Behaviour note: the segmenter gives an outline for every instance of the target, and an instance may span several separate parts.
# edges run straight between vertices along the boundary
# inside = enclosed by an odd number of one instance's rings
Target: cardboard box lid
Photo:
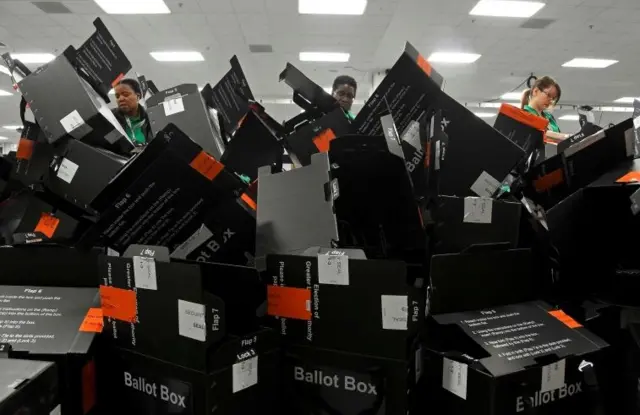
[[[280,81],[283,81],[293,89],[294,93],[299,95],[309,102],[312,107],[316,107],[322,112],[329,113],[338,107],[338,103],[335,98],[321,87],[315,83],[289,62],[279,76]]]
[[[49,355],[84,354],[88,352],[94,338],[95,333],[83,332],[79,331],[82,324],[90,308],[98,306],[99,302],[97,290],[92,288],[32,287],[22,286],[2,286],[0,292],[0,317],[3,321],[0,327],[0,342],[11,344],[15,353],[25,352],[34,355]]]
[[[475,310],[534,300],[538,295],[541,283],[539,277],[534,273],[532,265],[533,258],[530,250],[526,249],[505,250],[495,245],[478,245],[462,253],[437,255],[432,256],[430,268],[431,287],[430,298],[430,313],[434,315]]]
[[[483,348],[486,354],[478,358],[478,362],[493,376],[498,377],[539,365],[538,361],[553,355],[558,359],[589,354],[607,347],[606,343],[585,329],[576,321],[561,310],[555,310],[543,301],[534,302],[521,303],[480,310],[434,316],[434,320],[442,326],[454,325],[461,329],[460,334],[469,338]],[[456,339],[450,339],[450,343],[455,347]]]
[[[55,393],[55,387],[57,384],[57,370],[54,363],[25,360],[0,358],[0,409],[3,409],[5,404],[11,408],[15,405],[19,408],[28,402],[32,402],[35,397],[28,394],[31,390],[30,385],[45,377],[50,379],[50,384],[43,385],[47,389],[38,390],[38,393]],[[11,402],[11,398],[24,393],[25,396],[18,402]]]
[[[300,252],[310,247],[331,245],[331,240],[338,240],[338,230],[333,208],[334,203],[329,186],[331,180],[329,161],[327,153],[319,153],[312,156],[310,165],[273,175],[268,167],[259,168],[259,185],[257,218],[256,259],[264,258],[268,253],[289,253]]]

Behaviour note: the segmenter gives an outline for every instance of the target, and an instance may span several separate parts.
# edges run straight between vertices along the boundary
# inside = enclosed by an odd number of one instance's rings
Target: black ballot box
[[[419,395],[424,393],[420,388],[423,374],[422,363],[422,349],[418,346],[406,360],[396,360],[304,346],[290,346],[285,350],[280,374],[282,378],[284,395],[282,402],[285,413],[305,415],[322,415],[339,414],[350,415],[369,414],[373,415],[416,414],[424,413],[418,409]]]
[[[57,155],[50,160],[49,170],[45,182],[46,189],[81,209],[94,213],[91,205],[94,200],[124,166],[129,159],[103,149],[97,148],[76,140],[67,140],[57,148]]]
[[[171,252],[171,258],[176,259],[192,260],[199,262],[224,263],[250,266],[254,265],[256,241],[256,202],[245,192],[239,199],[229,199],[221,203],[204,219],[204,223],[188,238]]]
[[[441,160],[439,165],[434,167],[438,171],[438,180],[439,194],[457,196],[472,196],[491,197],[498,189],[501,183],[514,168],[525,159],[526,153],[519,145],[513,142],[477,117],[468,109],[440,90],[441,78],[409,43],[404,52],[394,65],[359,113],[353,124],[354,130],[363,135],[382,135],[382,126],[379,121],[381,116],[390,112],[396,124],[398,131],[405,131],[412,121],[417,121],[426,114],[429,118],[440,111],[439,123],[440,129],[446,140],[434,140],[431,152]]]
[[[519,233],[522,207],[518,201],[502,200],[495,200],[490,198],[470,197],[461,198],[450,196],[440,196],[432,210],[433,227],[432,238],[433,254],[461,252],[473,245],[499,243],[507,243],[510,248],[517,248],[519,241]]]
[[[34,114],[37,122],[49,142],[53,143],[68,135],[93,145],[106,148],[116,152],[125,154],[133,150],[133,145],[113,114],[105,101],[107,91],[132,67],[104,25],[97,19],[94,23],[98,30],[77,51],[71,47],[52,61],[44,65],[17,83],[18,87]]]
[[[263,166],[273,166],[277,169],[281,169],[284,150],[283,146],[270,128],[255,111],[250,109],[239,125],[232,138],[227,145],[225,150],[220,159],[223,164],[237,173],[248,177],[252,181],[258,179],[258,169]]]
[[[286,68],[279,74],[279,80],[284,82],[293,89],[293,101],[304,109],[311,109],[321,114],[329,113],[339,107],[337,100],[329,93],[302,73],[300,70],[290,63],[287,63]],[[340,112],[345,116],[344,111],[341,110]]]
[[[351,126],[344,112],[341,108],[335,108],[330,112],[297,127],[295,131],[288,135],[285,140],[289,153],[295,163],[301,166],[306,166],[310,164],[312,154],[320,152],[328,152],[331,141],[350,132]]]
[[[362,251],[356,251],[315,248],[308,251],[303,255],[271,255],[267,257],[267,270],[263,277],[267,286],[267,310],[269,325],[279,332],[287,346],[304,346],[389,359],[407,360],[422,329],[424,314],[425,294],[415,273],[404,262],[363,259]]]
[[[99,362],[100,399],[104,413],[117,413],[125,415],[155,414],[200,414],[209,413],[233,415],[242,414],[259,414],[275,415],[280,414],[280,357],[277,334],[268,329],[261,329],[243,336],[230,336],[210,352],[210,366],[195,370],[128,350],[116,348],[109,349]]]
[[[612,127],[585,138],[555,156],[545,160],[532,168],[528,178],[532,182],[527,194],[536,202],[544,207],[549,208],[572,193],[594,181],[614,167],[628,159],[632,159],[634,155],[633,142],[633,121],[628,119]]]
[[[130,244],[152,244],[168,247],[172,252],[197,230],[214,207],[228,198],[233,199],[240,197],[247,185],[173,125],[169,125],[139,154],[130,161],[93,201],[92,207],[101,214],[96,224],[89,229],[80,242],[84,246],[101,246],[111,248],[122,254]]]
[[[441,339],[438,350],[429,349],[426,373],[430,378],[428,383],[435,391],[433,405],[439,407],[442,414],[515,414],[519,413],[564,414],[569,412],[591,414],[600,400],[595,371],[599,365],[602,351],[608,345],[584,328],[573,318],[543,302],[536,301],[450,314],[433,315],[434,327],[431,333]]]
[[[546,118],[537,116],[512,105],[506,103],[501,105],[499,112],[493,127],[516,144],[523,149],[528,157],[534,155],[533,163],[539,156],[539,154],[534,154],[534,152],[543,150],[545,133],[549,122]]]
[[[216,126],[217,120],[211,113],[198,89],[197,84],[182,84],[155,94],[147,100],[147,110],[153,134],[156,135],[169,124],[173,124],[187,135],[205,151],[213,156],[216,160],[220,160],[225,146],[219,127]]]
[[[174,261],[170,262],[165,248],[133,245],[126,253],[126,257],[102,256],[100,260],[100,292],[105,319],[104,334],[114,346],[195,370],[203,370],[212,363],[210,353],[228,333],[243,335],[258,329],[258,313],[266,298],[265,289],[256,270],[252,268],[221,264]]]
[[[37,124],[26,121],[23,124],[23,128],[16,153],[16,161],[12,173],[12,179],[17,180],[27,186],[42,182],[46,179],[49,173],[49,165],[54,155],[54,147],[50,146],[40,128]]]
[[[0,414],[46,414],[59,412],[58,403],[58,375],[56,366],[52,363],[14,359],[4,356],[0,358]],[[8,355],[7,345],[0,345],[0,353]]]
[[[72,243],[76,241],[89,224],[82,220],[72,209],[68,211],[64,208],[57,207],[52,203],[43,200],[42,195],[24,191],[13,196],[6,200],[0,208],[0,232],[6,244],[20,243],[20,235],[31,233],[38,233],[37,239],[65,243]]]
[[[76,414],[83,415],[89,413],[96,403],[95,372],[96,330],[91,323],[93,318],[100,313],[98,291],[94,288],[77,288],[22,286],[5,286],[0,286],[0,343],[8,343],[12,348],[11,356],[20,359],[55,362],[58,368],[58,384],[62,414]]]

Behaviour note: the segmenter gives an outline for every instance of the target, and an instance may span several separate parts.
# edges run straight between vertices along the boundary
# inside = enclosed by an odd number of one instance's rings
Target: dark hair
[[[556,104],[560,100],[562,91],[558,83],[552,78],[548,76],[544,76],[536,80],[530,89],[525,90],[521,99],[521,108],[523,109],[529,103],[533,89],[538,89],[542,91],[551,87],[555,87],[558,93],[556,100]]]
[[[136,80],[129,78],[125,78],[127,79],[123,79],[117,84],[120,85],[126,85],[130,87],[138,96],[142,96],[141,88],[139,82]]]
[[[342,85],[347,85],[352,86],[357,92],[357,84],[356,80],[352,77],[347,75],[343,75],[336,77],[333,83],[332,90],[334,93],[338,87]]]

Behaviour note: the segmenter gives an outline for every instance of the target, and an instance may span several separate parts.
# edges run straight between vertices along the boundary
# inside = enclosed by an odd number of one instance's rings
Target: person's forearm
[[[547,137],[551,139],[558,140],[563,140],[569,137],[569,135],[568,134],[558,133],[551,131],[547,131],[546,134]]]

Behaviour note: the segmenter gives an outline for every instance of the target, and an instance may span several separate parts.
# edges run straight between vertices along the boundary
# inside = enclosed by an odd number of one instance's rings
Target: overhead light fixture
[[[606,68],[619,62],[616,60],[601,59],[581,58],[575,58],[567,62],[562,65],[563,67],[580,68],[586,68],[601,69]]]
[[[503,17],[528,18],[534,15],[546,5],[542,2],[526,1],[516,1],[494,0],[480,0],[470,12],[469,15],[482,16]]]
[[[635,100],[640,100],[640,98],[632,97],[623,97],[613,101],[614,103],[625,104],[633,104]]]
[[[575,114],[569,114],[567,115],[566,115],[559,117],[559,120],[572,121],[578,121],[579,119],[579,115]]]
[[[97,5],[107,14],[167,14],[172,13],[163,0],[94,0]]]
[[[25,64],[44,64],[49,62],[56,58],[54,54],[48,53],[18,53],[14,54],[10,54],[11,58],[16,59]]]
[[[524,91],[519,92],[517,91],[513,92],[510,92],[506,93],[501,96],[501,99],[508,100],[512,100],[516,101],[517,100],[521,100],[522,97],[524,93]]]
[[[0,89],[0,97],[3,96],[11,96],[14,95],[10,92],[3,90]]]
[[[164,51],[160,52],[150,52],[150,54],[156,61],[163,62],[200,62],[205,60],[203,56],[200,52],[194,51]]]
[[[474,112],[474,115],[480,118],[491,118],[496,116],[496,114],[495,113],[479,112]]]
[[[21,128],[23,127],[19,125],[6,125],[1,128],[3,128],[7,130],[16,131]]]
[[[0,136],[0,141],[4,141],[8,140],[8,138],[3,136]]]
[[[481,56],[480,54],[468,53],[446,52],[433,52],[427,60],[432,63],[444,63],[467,64],[472,63],[478,60]]]
[[[300,52],[299,56],[299,60],[305,62],[348,62],[350,58],[350,53],[334,52]]]
[[[300,14],[314,14],[337,15],[360,15],[364,14],[367,4],[367,0],[298,0],[298,10]]]
[[[595,107],[593,111],[609,112],[630,113],[634,112],[634,108],[632,107],[626,107],[610,106],[608,107]]]
[[[2,65],[0,65],[0,73],[3,73],[10,76],[11,74],[9,70],[9,69]]]
[[[324,87],[323,90],[329,94],[333,94],[333,88],[331,87]]]

